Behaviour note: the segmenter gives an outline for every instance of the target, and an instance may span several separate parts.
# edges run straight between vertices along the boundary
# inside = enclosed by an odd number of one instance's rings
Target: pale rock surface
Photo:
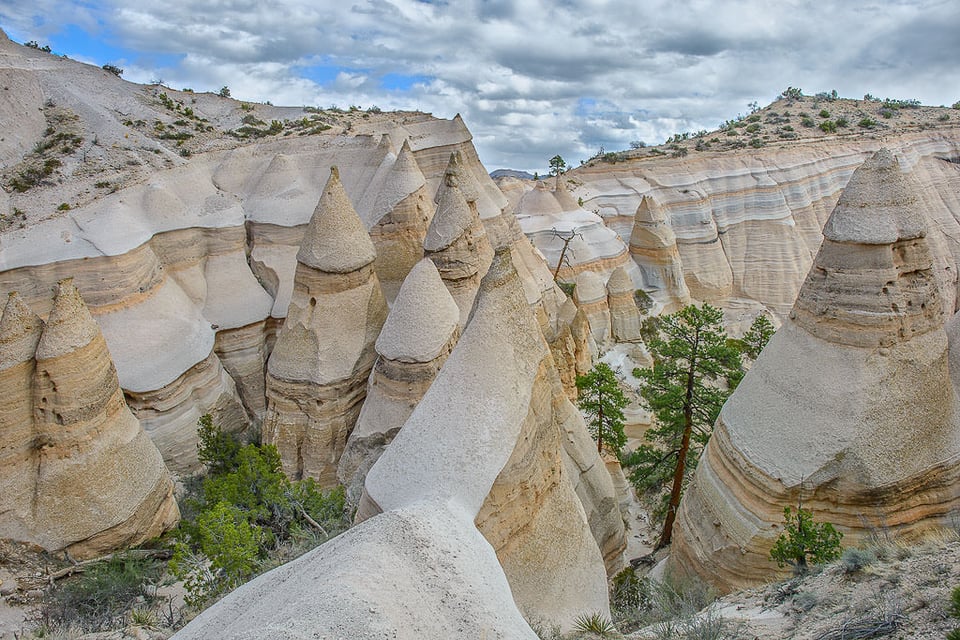
[[[896,537],[915,538],[944,524],[960,504],[957,483],[960,478],[960,418],[957,412],[955,320],[945,332],[941,287],[927,238],[928,226],[916,192],[890,153],[882,149],[855,172],[825,227],[827,235],[790,316],[769,343],[722,410],[713,435],[679,510],[670,563],[685,573],[695,573],[725,591],[768,580],[776,573],[767,553],[781,529],[783,507],[801,500],[820,522],[833,522],[844,534],[845,547],[868,541],[877,529]]]
[[[67,550],[76,558],[90,557],[137,544],[158,535],[175,524],[180,517],[173,495],[173,484],[157,449],[126,406],[104,337],[71,280],[61,281],[47,323],[43,326],[15,295],[10,297],[2,322],[0,376],[20,373],[11,383],[24,387],[24,373],[32,373],[32,389],[20,389],[19,404],[32,403],[32,416],[25,416],[22,405],[17,412],[3,411],[0,419],[15,418],[15,423],[3,424],[5,469],[7,463],[19,471],[16,478],[0,476],[5,497],[5,514],[0,523],[0,536],[33,542],[51,551]],[[29,346],[35,345],[35,354],[28,356]]]
[[[574,300],[579,310],[583,312],[589,322],[592,335],[598,346],[602,348],[612,339],[611,330],[611,316],[607,296],[607,291],[604,281],[600,275],[591,271],[584,271],[577,276],[574,292]]]
[[[553,189],[543,182],[538,182],[515,201],[513,210],[524,233],[543,254],[552,271],[556,271],[562,252],[564,260],[558,271],[559,279],[572,283],[578,274],[585,270],[594,271],[606,279],[617,267],[624,267],[639,289],[643,286],[642,273],[631,259],[631,255],[623,239],[617,232],[606,225],[604,219],[580,206],[573,195],[566,189],[566,178],[553,181]],[[566,252],[562,250],[566,239],[570,239]]]
[[[470,198],[478,197],[475,181],[462,179],[461,162],[457,154],[452,154],[442,183],[435,197],[437,208],[424,240],[424,252],[436,265],[441,277],[460,310],[461,326],[465,326],[483,275],[488,268],[493,255],[493,250],[475,204],[471,204]],[[461,187],[468,187],[464,192]]]
[[[620,228],[647,198],[656,202],[676,240],[680,264],[672,260],[671,272],[680,266],[691,297],[726,308],[746,300],[756,302],[782,319],[789,313],[820,244],[822,228],[848,179],[860,164],[882,146],[889,146],[896,154],[905,172],[921,186],[919,194],[924,210],[932,222],[928,238],[935,248],[939,277],[953,283],[944,294],[953,305],[960,243],[956,242],[960,209],[956,163],[945,161],[960,156],[960,139],[956,128],[933,132],[903,132],[893,135],[819,140],[816,144],[775,144],[742,152],[698,153],[687,157],[623,162],[613,166],[603,163],[578,168],[569,174],[579,183],[573,194],[584,199],[584,208],[597,211],[606,223],[627,239],[632,227]],[[647,276],[656,265],[645,257],[636,260]]]
[[[611,320],[611,337],[616,342],[636,342],[642,339],[640,334],[642,319],[634,297],[636,291],[632,281],[624,268],[618,267],[613,273],[607,283],[608,304]]]
[[[32,526],[32,504],[35,486],[35,473],[33,380],[36,366],[35,354],[44,326],[42,320],[27,307],[17,292],[10,292],[0,322],[0,388],[4,389],[0,397],[0,493],[3,497],[2,527],[10,531],[29,531]]]
[[[661,304],[665,313],[671,313],[682,308],[691,302],[691,297],[684,278],[683,269],[673,229],[667,220],[664,212],[650,196],[644,196],[636,209],[630,243],[630,253],[634,261],[639,267],[643,275],[643,289]]]
[[[519,606],[529,620],[554,621],[567,628],[581,607],[606,611],[605,572],[589,518],[576,491],[582,485],[613,495],[612,485],[598,457],[589,462],[591,446],[583,453],[585,470],[600,468],[606,480],[605,486],[571,471],[565,465],[568,434],[577,433],[590,441],[581,417],[562,393],[551,355],[527,304],[508,250],[500,250],[484,281],[470,324],[436,380],[387,450],[369,472],[358,519],[414,501],[456,504],[475,517],[478,527],[496,550]],[[620,535],[623,529],[615,499],[611,498]],[[469,395],[461,381],[471,379]],[[430,464],[411,464],[411,460],[430,460]],[[459,461],[459,455],[471,459],[469,464]]]
[[[299,559],[244,585],[195,619],[174,637],[182,639],[199,638],[307,638],[316,636],[426,638],[461,637],[537,638],[522,616],[545,615],[566,625],[586,606],[606,613],[606,582],[602,562],[578,502],[565,481],[564,467],[554,465],[543,439],[551,421],[534,413],[562,396],[542,392],[550,366],[549,353],[525,299],[507,251],[500,253],[485,279],[472,320],[434,382],[395,439],[369,472],[359,525]],[[545,478],[545,500],[532,529],[515,535],[507,547],[495,550],[473,523],[492,495],[529,521],[531,505],[514,482],[525,475],[519,459],[530,460],[540,458],[554,471]]]
[[[367,379],[375,361],[374,343],[386,318],[387,307],[372,265],[375,255],[371,240],[345,192],[337,171],[333,168],[300,247],[293,294],[286,320],[278,336],[269,360],[266,385],[267,411],[263,426],[264,442],[276,445],[280,453],[284,471],[291,478],[313,477],[326,487],[336,484],[337,466],[348,436],[356,421],[365,396]]]
[[[349,500],[355,504],[359,499],[366,474],[406,421],[440,370],[459,337],[459,309],[444,285],[432,261],[423,258],[412,270],[403,283],[375,344],[378,357],[370,376],[365,399],[355,426],[349,437],[338,466],[338,479],[346,486]]]
[[[429,224],[434,214],[434,206],[427,192],[427,183],[415,159],[408,140],[405,140],[382,190],[378,193],[372,218],[374,223],[369,226],[371,238],[376,250],[375,269],[388,301],[393,301],[405,277],[423,256],[423,246]]]

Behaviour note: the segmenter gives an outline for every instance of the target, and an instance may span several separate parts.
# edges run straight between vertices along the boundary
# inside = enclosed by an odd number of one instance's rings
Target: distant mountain
[[[534,175],[530,173],[523,171],[508,169],[498,169],[493,171],[489,174],[492,179],[497,179],[503,177],[511,177],[521,179],[531,180],[534,179]]]

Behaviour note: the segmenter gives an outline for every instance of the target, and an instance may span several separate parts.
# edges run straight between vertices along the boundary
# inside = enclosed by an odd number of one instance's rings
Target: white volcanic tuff
[[[459,309],[444,285],[432,261],[423,258],[411,271],[403,283],[376,342],[378,357],[370,376],[365,401],[338,464],[337,478],[348,487],[348,497],[354,504],[360,498],[366,473],[399,431],[433,381],[459,337]]]
[[[541,181],[532,190],[525,190],[515,209],[517,219],[523,232],[544,255],[551,269],[555,269],[566,238],[575,235],[568,246],[559,274],[562,279],[572,281],[578,273],[584,270],[594,271],[606,277],[619,266],[623,266],[639,288],[642,284],[642,275],[630,258],[629,252],[621,237],[613,230],[605,225],[601,217],[580,207],[561,181],[559,188],[550,189]]]
[[[642,273],[643,289],[649,292],[654,299],[663,306],[665,312],[669,313],[690,304],[690,295],[685,279],[675,236],[662,208],[658,206],[651,196],[644,196],[635,213],[632,233],[630,237],[630,254]]]
[[[948,345],[939,283],[918,195],[888,151],[880,150],[854,173],[825,227],[826,237],[791,313],[721,411],[714,434],[680,507],[671,562],[686,572],[696,572],[725,590],[768,579],[771,571],[767,555],[782,520],[782,507],[801,498],[821,519],[838,525],[852,544],[867,539],[881,526],[900,536],[916,536],[942,525],[960,500],[954,488],[960,475],[960,430],[952,337]]]
[[[309,222],[297,255],[298,262],[312,268],[328,273],[350,273],[373,262],[376,256],[372,241],[348,198],[339,178],[339,169],[335,165],[331,170],[331,175]]]
[[[479,533],[473,521],[513,455],[533,440],[521,435],[536,422],[541,385],[536,382],[550,358],[510,263],[509,253],[502,253],[488,274],[473,317],[460,343],[398,436],[368,475],[367,490],[384,512],[363,521],[344,534],[297,560],[242,586],[194,620],[175,637],[185,640],[215,635],[227,639],[301,637],[314,633],[369,638],[392,634],[402,638],[476,637],[535,638],[514,602],[519,593],[526,613],[547,612],[526,601],[527,585],[515,575],[509,584],[500,563],[511,567],[515,552],[498,561],[493,548]],[[589,553],[589,534],[583,513],[564,480],[551,498],[574,500],[562,511],[564,523],[582,522],[550,548],[563,551],[557,558],[541,552],[523,568],[532,582],[543,564],[559,570],[549,582],[546,608],[560,607],[562,612],[549,618],[567,626],[583,605],[603,612],[606,608],[606,582],[598,550]],[[552,511],[541,509],[551,531],[556,532]],[[518,545],[534,549],[527,530]],[[580,556],[566,552],[573,541]],[[512,465],[515,474],[524,466]]]
[[[574,491],[582,480],[592,491],[613,493],[603,464],[593,465],[603,470],[605,484],[559,470],[569,435],[561,430],[569,428],[589,439],[580,416],[564,396],[550,354],[523,294],[508,250],[500,250],[484,281],[471,322],[435,380],[394,440],[367,475],[358,518],[421,502],[451,505],[476,521],[498,552],[519,604],[528,616],[557,620],[565,627],[572,623],[575,608],[606,609],[604,565],[583,510],[588,503],[593,517],[594,502],[582,503]],[[560,511],[569,515],[563,523],[550,522],[546,514]],[[608,529],[598,525],[598,537],[606,538]],[[559,526],[567,532],[558,540],[555,534]],[[550,561],[545,560],[547,547],[554,554]],[[531,554],[541,559],[537,564],[529,561]],[[615,516],[622,535],[622,522]],[[539,581],[540,589],[530,588]]]
[[[406,362],[427,362],[437,357],[457,326],[459,315],[459,310],[443,284],[435,267],[429,259],[423,259],[416,265],[402,285],[395,304],[388,315],[375,345],[378,354],[388,359]]]

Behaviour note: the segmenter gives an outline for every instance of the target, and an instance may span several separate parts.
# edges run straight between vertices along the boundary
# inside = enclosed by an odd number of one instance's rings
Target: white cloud
[[[182,55],[180,62],[165,68],[129,67],[129,79],[164,78],[169,84],[211,90],[229,84],[235,97],[284,104],[337,104],[421,109],[446,118],[460,112],[473,132],[480,155],[489,169],[505,167],[545,171],[547,159],[558,152],[573,163],[599,149],[626,148],[631,140],[660,141],[678,131],[714,128],[719,122],[746,111],[749,101],[767,102],[789,84],[809,92],[837,89],[841,95],[859,97],[865,93],[949,104],[959,99],[960,5],[954,0],[841,1],[677,0],[471,0],[427,2],[416,0],[286,0],[268,3],[249,0],[112,0],[95,7],[79,0],[9,0],[0,11],[0,24],[33,38],[52,38],[68,22],[127,50]],[[302,77],[303,68],[319,63],[340,69],[323,85]],[[418,77],[409,88],[386,90],[379,85],[384,73]]]

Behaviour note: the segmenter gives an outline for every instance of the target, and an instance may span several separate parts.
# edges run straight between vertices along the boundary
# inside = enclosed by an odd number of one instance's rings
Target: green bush
[[[57,626],[78,626],[85,632],[94,632],[123,626],[125,614],[137,603],[145,601],[149,604],[154,598],[154,591],[148,587],[159,583],[163,570],[163,562],[120,552],[107,560],[90,565],[82,574],[68,579],[53,591],[44,611],[45,617]]]
[[[801,125],[808,128],[811,128],[815,126],[815,121],[808,116],[801,117]]]
[[[614,637],[617,631],[612,622],[602,615],[603,614],[598,612],[590,614],[582,614],[575,619],[573,627],[576,631],[583,633],[591,633],[599,637],[604,638]]]
[[[878,123],[872,119],[868,117],[864,117],[858,122],[858,126],[862,128],[871,129],[876,127]]]
[[[791,564],[797,574],[806,573],[809,563],[816,564],[824,564],[840,557],[842,533],[838,532],[831,523],[815,523],[811,512],[798,505],[796,512],[790,506],[784,507],[784,530],[774,543],[769,556],[781,567]]]
[[[269,553],[292,541],[309,541],[312,546],[346,529],[349,524],[344,489],[340,487],[323,492],[312,479],[292,482],[282,473],[279,453],[274,446],[250,444],[243,446],[232,436],[215,427],[210,416],[205,415],[198,422],[198,456],[210,473],[194,490],[195,496],[182,501],[183,519],[175,533],[174,556],[170,563],[171,572],[185,582],[191,605],[196,606],[237,586],[265,568]],[[316,535],[303,535],[306,530],[315,531]]]
[[[832,133],[836,132],[837,128],[836,123],[830,120],[827,120],[820,123],[819,128],[826,133]]]
[[[749,133],[755,133],[761,130],[761,124],[753,123],[755,124],[751,124],[746,127],[745,131]]]
[[[854,548],[849,548],[844,550],[840,558],[840,563],[845,572],[849,574],[857,573],[867,566],[875,563],[877,559],[875,554],[869,550]]]
[[[841,117],[836,120],[836,126],[839,128],[845,128],[849,126],[849,120],[845,117]]]
[[[960,618],[960,585],[952,590],[951,595],[951,599],[949,607],[949,613],[954,617]]]
[[[824,109],[817,114],[821,117],[825,119],[830,118],[830,113],[828,110]]]

